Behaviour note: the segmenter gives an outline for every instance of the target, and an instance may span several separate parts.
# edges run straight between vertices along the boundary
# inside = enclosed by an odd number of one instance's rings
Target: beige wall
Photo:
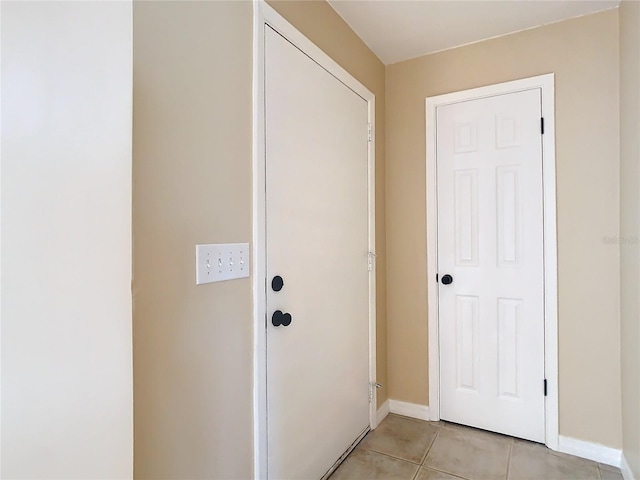
[[[2,190],[1,200],[2,260],[1,265],[2,371],[1,375],[2,479],[132,479],[133,461],[133,416],[131,346],[131,160],[132,47],[131,2],[2,2],[1,6]]]
[[[557,204],[558,220],[560,434],[617,448],[621,448],[619,281],[619,249],[617,245],[603,243],[603,237],[616,237],[619,231],[619,104],[618,11],[609,11],[550,25],[388,66],[386,79],[387,95],[386,123],[387,127],[387,209],[388,355],[390,398],[420,404],[428,404],[425,189],[425,97],[552,72],[556,73]]]
[[[620,250],[621,274],[621,341],[623,453],[636,478],[640,478],[640,243],[640,149],[640,3],[635,1],[623,1],[619,9],[620,21],[620,93],[621,97],[620,126],[621,157],[620,170],[620,236],[622,240]]]
[[[134,190],[134,324],[135,478],[206,478],[251,479],[253,451],[252,392],[253,330],[251,280],[247,279],[196,286],[194,274],[194,246],[199,243],[247,242],[251,240],[252,164],[252,4],[248,2],[134,2],[134,115],[133,168]]]
[[[387,399],[388,386],[387,373],[387,336],[386,313],[387,308],[385,210],[385,68],[382,63],[329,5],[324,1],[296,1],[286,0],[282,1],[268,0],[269,4],[306,36],[372,92],[376,95],[376,213],[377,287],[377,381],[384,386],[378,390],[378,406]]]
[[[252,385],[253,331],[251,285],[248,279],[195,287],[193,269],[194,245],[200,243],[251,241],[252,55],[252,4],[248,2],[136,2],[134,9],[134,364],[135,383],[135,475],[139,478],[249,478],[252,474]],[[384,253],[384,67],[325,2],[289,2],[276,6],[283,15],[377,95],[378,250]],[[385,254],[379,256],[378,270],[379,348],[379,376],[386,385]]]

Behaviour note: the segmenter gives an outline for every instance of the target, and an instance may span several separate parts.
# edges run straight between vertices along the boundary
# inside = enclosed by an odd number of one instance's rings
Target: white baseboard
[[[390,412],[401,415],[418,419],[423,420],[429,421],[429,408],[428,406],[388,399]]]
[[[563,436],[559,436],[558,451],[590,460],[620,468],[621,464],[622,454],[621,450],[594,443]]]
[[[377,409],[376,420],[377,422],[376,426],[379,425],[382,420],[390,413],[389,400],[385,400],[378,410]]]
[[[621,456],[621,462],[620,467],[624,480],[638,480],[634,475],[623,453]]]

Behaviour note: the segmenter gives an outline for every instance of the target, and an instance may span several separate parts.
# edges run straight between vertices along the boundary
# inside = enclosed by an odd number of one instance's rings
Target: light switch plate
[[[214,244],[196,245],[196,285],[247,277],[249,277],[249,264],[250,252],[248,243],[236,243],[232,244]]]

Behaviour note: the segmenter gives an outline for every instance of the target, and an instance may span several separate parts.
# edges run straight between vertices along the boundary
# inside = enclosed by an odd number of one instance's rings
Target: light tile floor
[[[459,479],[478,480],[623,480],[619,469],[576,457],[552,451],[541,445],[446,422],[427,422],[391,414],[384,419],[375,431],[369,433],[330,478],[330,480],[454,480]]]

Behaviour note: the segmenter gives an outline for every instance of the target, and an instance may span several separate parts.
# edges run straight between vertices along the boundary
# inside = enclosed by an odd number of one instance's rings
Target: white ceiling
[[[427,54],[563,20],[617,7],[620,0],[422,0],[328,0],[329,3],[380,59],[386,65]]]

